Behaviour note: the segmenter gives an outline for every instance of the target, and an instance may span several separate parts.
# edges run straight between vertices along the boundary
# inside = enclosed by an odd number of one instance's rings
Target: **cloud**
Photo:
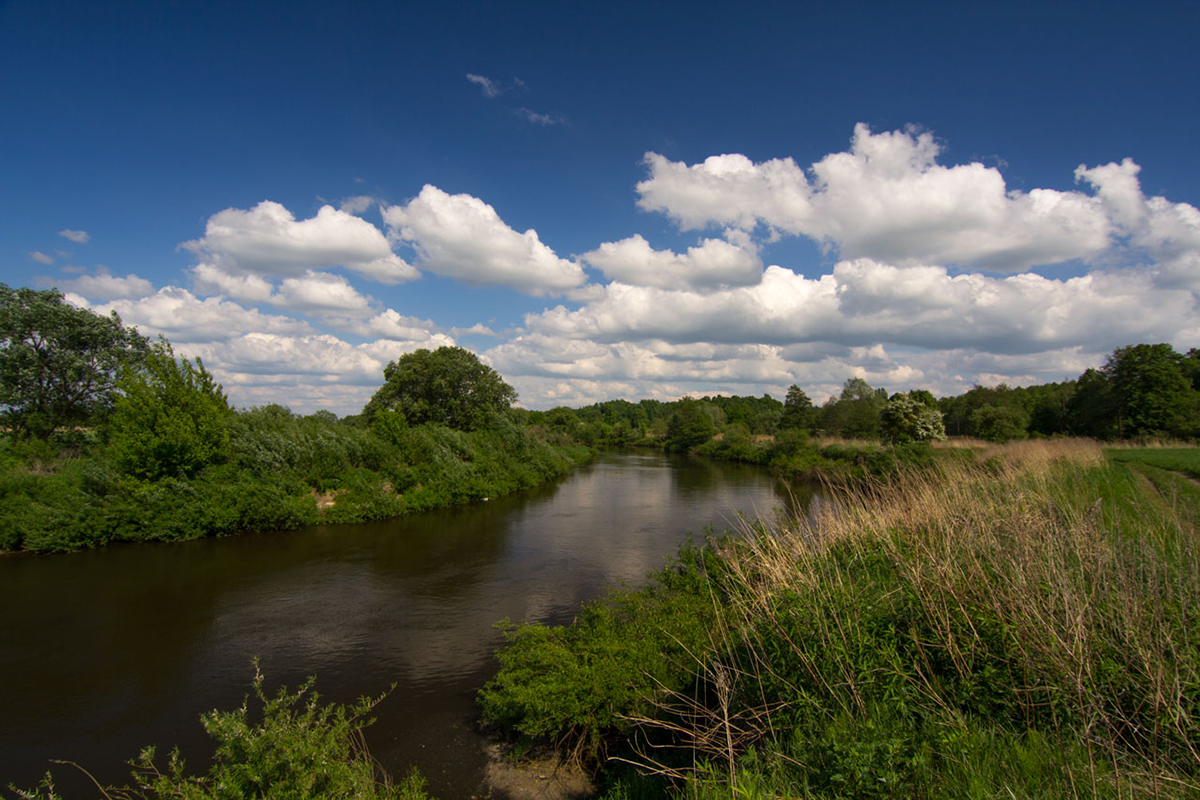
[[[64,229],[58,232],[58,235],[71,241],[77,244],[85,244],[89,242],[90,238],[89,234],[85,231],[81,230]]]
[[[373,197],[364,195],[348,197],[342,201],[339,207],[340,211],[350,214],[360,214],[364,212],[377,202]]]
[[[370,300],[353,288],[345,277],[328,273],[309,271],[303,276],[284,279],[278,291],[270,300],[274,305],[302,312],[335,312],[357,316],[370,314]]]
[[[247,302],[270,302],[274,292],[274,284],[259,275],[249,274],[234,275],[226,272],[212,264],[200,263],[189,270],[193,286],[198,293],[206,295],[216,294]]]
[[[500,339],[501,335],[482,323],[477,323],[469,327],[455,327],[451,328],[451,333],[455,336],[464,336],[468,335],[479,336],[486,336]]]
[[[1160,286],[1183,287],[1200,294],[1200,210],[1188,203],[1173,203],[1162,197],[1145,197],[1137,177],[1141,169],[1129,158],[1119,164],[1112,163],[1091,168],[1081,165],[1075,172],[1076,180],[1091,185],[1135,257],[1142,257],[1154,263]]]
[[[1133,341],[1169,341],[1196,313],[1196,298],[1188,291],[1158,287],[1153,272],[1135,269],[1100,272],[1067,280],[1052,280],[1030,273],[996,279],[979,273],[952,276],[945,267],[902,268],[865,259],[838,262],[832,274],[812,279],[777,266],[767,267],[761,284],[707,293],[609,283],[603,298],[573,311],[560,306],[526,317],[526,328],[542,335],[607,342],[660,340],[677,343],[696,342],[786,345],[822,341],[857,347],[882,343],[932,349],[956,346],[1006,353],[1025,353],[1086,344],[1108,349]]]
[[[566,118],[560,115],[554,114],[547,114],[536,112],[524,107],[515,110],[515,113],[529,122],[545,127],[545,126],[562,125],[567,123]]]
[[[218,270],[228,276],[254,275],[276,277],[299,277],[310,270],[322,270],[340,266],[384,283],[396,283],[417,278],[419,273],[393,253],[384,234],[369,222],[328,205],[322,206],[313,218],[299,221],[281,204],[263,200],[251,210],[230,208],[213,215],[206,224],[205,237],[180,245],[195,253],[205,267],[205,279],[219,283],[214,271]]]
[[[703,239],[698,247],[689,247],[685,254],[654,250],[640,234],[617,242],[603,243],[596,249],[579,257],[591,266],[601,270],[607,278],[630,285],[698,290],[715,289],[724,286],[744,286],[757,284],[762,276],[763,267],[754,248],[741,247],[718,239]]]
[[[281,402],[301,414],[324,408],[343,415],[358,413],[383,381],[383,369],[387,363],[415,350],[454,344],[452,339],[439,334],[420,341],[382,339],[356,345],[329,334],[290,335],[278,333],[250,332],[221,341],[187,344],[176,349],[184,355],[200,356],[228,393],[231,403],[244,406]]]
[[[504,90],[496,82],[484,76],[468,73],[465,78],[471,83],[479,86],[484,96],[490,99],[499,96]]]
[[[85,275],[59,283],[59,289],[73,292],[93,300],[112,300],[124,298],[139,298],[152,294],[155,290],[150,282],[132,273],[123,277],[114,276],[102,270],[95,274]]]
[[[254,309],[248,309],[231,301],[214,297],[200,299],[187,290],[177,287],[164,287],[155,293],[141,298],[115,300],[105,304],[89,307],[101,314],[117,311],[124,324],[138,327],[142,334],[150,336],[163,335],[174,343],[190,343],[220,341],[249,332],[262,332],[276,334],[301,335],[311,333],[312,329],[308,323],[291,317],[263,313]]]
[[[40,251],[27,251],[31,259],[40,264],[47,265],[52,265],[54,262],[54,257]]]
[[[405,206],[389,206],[382,211],[393,238],[413,247],[423,269],[476,286],[504,286],[535,296],[562,292],[582,284],[586,278],[579,264],[557,257],[553,250],[541,242],[534,229],[519,233],[505,224],[492,206],[468,194],[450,195],[434,186],[426,184],[418,196]]]
[[[941,149],[930,133],[893,132],[873,134],[865,124],[856,125],[850,151],[830,154],[811,166],[808,175],[791,158],[755,163],[741,154],[718,155],[691,166],[649,152],[644,159],[651,176],[637,185],[640,208],[666,213],[686,230],[724,224],[750,230],[761,223],[778,232],[809,237],[836,251],[843,258],[871,258],[903,266],[932,263],[1010,272],[1098,255],[1109,246],[1113,226],[1100,199],[1082,193],[1035,189],[1029,192],[1009,191],[999,171],[978,162],[948,167],[936,163]]]

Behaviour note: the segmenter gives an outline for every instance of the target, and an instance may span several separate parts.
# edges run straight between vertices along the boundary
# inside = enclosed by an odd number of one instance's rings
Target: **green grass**
[[[1109,462],[1094,444],[1059,440],[994,447],[977,458],[900,472],[892,481],[846,492],[815,518],[757,527],[688,555],[675,572],[690,576],[679,591],[656,585],[653,603],[637,592],[605,600],[607,608],[646,607],[634,617],[608,613],[600,626],[584,614],[574,626],[516,635],[501,656],[501,672],[483,697],[485,718],[551,740],[600,742],[587,748],[635,763],[658,784],[625,770],[607,780],[610,798],[651,796],[666,790],[688,797],[947,797],[1194,796],[1200,793],[1200,559],[1196,506],[1175,490],[1179,476],[1146,474],[1154,467]],[[661,609],[675,591],[694,602],[705,632]],[[545,706],[569,695],[588,699],[582,714],[548,714]],[[588,670],[598,667],[620,680],[598,681]],[[544,658],[551,641],[556,661]]]
[[[1123,463],[1133,462],[1146,464],[1163,469],[1182,473],[1200,480],[1200,447],[1188,447],[1186,448],[1106,448],[1106,455],[1113,461]]]

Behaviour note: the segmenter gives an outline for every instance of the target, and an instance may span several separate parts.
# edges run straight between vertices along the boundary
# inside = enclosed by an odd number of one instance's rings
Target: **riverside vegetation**
[[[587,763],[606,766],[607,798],[656,797],[675,792],[688,797],[895,797],[1194,796],[1200,792],[1200,490],[1186,478],[1153,465],[1157,451],[1124,451],[1109,460],[1096,443],[1055,440],[987,447],[969,459],[937,459],[929,468],[903,470],[887,482],[860,483],[809,518],[749,523],[741,534],[687,547],[642,590],[620,590],[585,608],[570,627],[510,627],[499,673],[479,695],[484,719],[526,740],[550,742]]]
[[[121,325],[115,314],[107,318],[67,305],[58,292],[0,287],[0,403],[9,434],[0,438],[0,551],[68,551],[116,542],[173,541],[252,530],[285,529],[320,522],[359,522],[488,498],[536,485],[569,470],[591,455],[585,446],[548,437],[525,423],[524,412],[511,408],[516,392],[466,349],[447,347],[405,355],[385,367],[384,382],[360,415],[339,419],[327,411],[300,417],[279,404],[234,411],[202,362],[177,357],[165,339],[153,344]]]

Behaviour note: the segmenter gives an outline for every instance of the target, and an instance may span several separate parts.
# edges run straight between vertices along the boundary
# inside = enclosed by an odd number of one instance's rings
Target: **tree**
[[[1170,432],[1174,433],[1185,425],[1184,416],[1195,407],[1195,392],[1184,371],[1184,357],[1177,353],[1169,343],[1141,344],[1116,349],[1109,357],[1102,370],[1110,385],[1116,402],[1118,436],[1123,437]]]
[[[362,413],[369,418],[382,409],[401,413],[410,424],[437,423],[461,430],[473,430],[482,427],[491,415],[508,409],[517,397],[516,391],[494,370],[481,363],[476,355],[462,348],[445,346],[434,350],[419,350],[401,357],[384,368],[385,382],[366,405]]]
[[[931,393],[924,390],[918,390],[907,394],[897,393],[890,398],[880,414],[880,429],[881,437],[892,444],[901,444],[920,441],[942,440],[946,438],[942,413],[927,401],[933,400]]]
[[[974,435],[987,441],[1002,442],[1026,438],[1029,421],[1029,417],[1020,407],[1012,405],[984,405],[972,412],[968,422]]]
[[[169,344],[163,339],[149,350],[141,370],[128,373],[119,383],[121,395],[116,401],[109,427],[111,450],[118,467],[127,473],[151,480],[166,476],[188,476],[212,463],[223,461],[228,457],[230,444],[229,419],[231,413],[221,387],[205,369],[199,358],[193,363],[186,358],[176,358]]]
[[[823,406],[820,415],[822,428],[828,432],[848,438],[873,438],[879,435],[879,416],[888,398],[885,389],[872,387],[862,378],[851,378],[845,382],[841,395],[836,401],[832,399]]]
[[[815,426],[817,415],[817,410],[808,396],[799,386],[794,384],[787,390],[783,413],[778,424],[781,430],[795,428],[806,430],[810,430]]]
[[[711,439],[717,430],[712,416],[707,410],[704,403],[689,398],[679,400],[667,424],[665,449],[669,451],[686,451]]]
[[[121,367],[138,364],[148,349],[148,341],[135,330],[124,327],[115,312],[106,317],[68,304],[57,290],[36,291],[28,288],[13,289],[0,282],[0,405],[4,419],[16,435],[48,438],[57,428],[86,423],[111,408]]]

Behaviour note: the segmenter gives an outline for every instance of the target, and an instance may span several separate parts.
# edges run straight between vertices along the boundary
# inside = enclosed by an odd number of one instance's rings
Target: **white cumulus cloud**
[[[936,263],[1012,272],[1073,259],[1093,257],[1109,247],[1112,225],[1101,201],[1085,193],[1037,189],[1027,192],[1008,190],[999,170],[976,163],[945,167],[936,162],[941,149],[931,135],[899,131],[873,134],[864,123],[855,127],[850,151],[830,154],[803,171],[791,158],[755,163],[740,154],[713,156],[691,167],[650,152],[645,159],[651,176],[637,185],[642,209],[667,213],[686,229],[725,224],[748,229],[762,223],[777,231],[806,236],[835,249],[842,258],[868,257],[901,265]]]
[[[396,283],[418,277],[419,273],[393,253],[385,235],[372,224],[350,213],[325,205],[309,220],[297,220],[291,212],[279,203],[264,200],[250,210],[230,208],[213,215],[208,221],[203,238],[182,243],[183,247],[194,252],[206,267],[210,281],[215,269],[232,276],[251,275],[278,277],[299,276],[310,270],[324,270],[339,266],[385,283]]]
[[[94,274],[86,274],[76,278],[59,283],[59,288],[76,293],[92,300],[112,300],[124,298],[140,298],[154,293],[154,288],[151,282],[132,273],[123,277],[110,275],[107,271],[102,270]]]
[[[731,286],[754,285],[761,279],[763,266],[755,250],[718,239],[704,239],[698,246],[690,247],[685,254],[654,250],[640,234],[619,241],[601,244],[597,249],[579,256],[583,261],[602,271],[607,278],[631,285],[703,290]]]
[[[418,262],[423,269],[477,286],[494,285],[504,286],[535,296],[562,292],[582,284],[585,278],[582,268],[576,263],[558,257],[551,248],[544,244],[532,228],[521,234],[505,224],[492,206],[468,194],[451,195],[431,185],[425,185],[419,195],[406,205],[385,207],[383,217],[395,239],[412,246],[418,254]]]

